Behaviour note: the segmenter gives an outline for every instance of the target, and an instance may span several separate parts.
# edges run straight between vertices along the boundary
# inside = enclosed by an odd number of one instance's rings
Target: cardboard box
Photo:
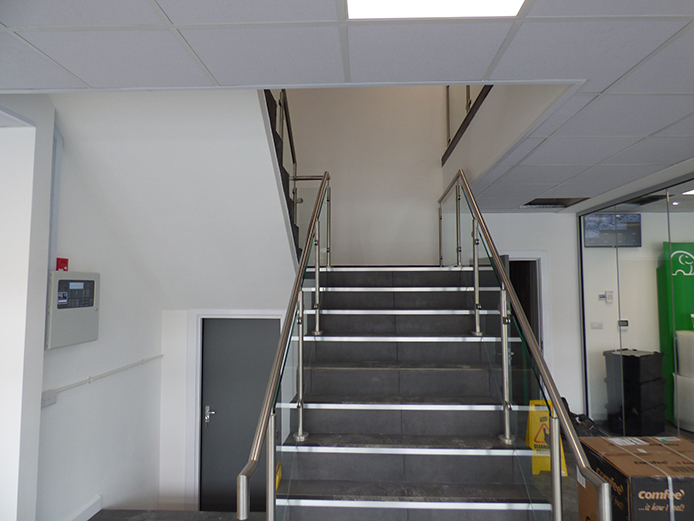
[[[681,521],[694,519],[694,443],[675,437],[618,438],[584,438],[580,439],[592,468],[612,485],[612,512],[614,521],[671,521],[671,511],[675,512],[674,519]],[[579,481],[579,521],[597,521],[597,496],[590,484]]]

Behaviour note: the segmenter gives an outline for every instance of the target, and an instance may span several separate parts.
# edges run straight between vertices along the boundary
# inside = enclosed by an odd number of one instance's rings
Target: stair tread
[[[371,405],[384,404],[438,405],[500,405],[499,400],[489,396],[453,396],[449,397],[433,396],[410,396],[388,395],[332,395],[306,394],[304,398],[304,404],[367,404]]]
[[[447,502],[526,503],[530,501],[540,503],[548,502],[533,486],[528,490],[525,485],[515,484],[450,484],[375,482],[364,482],[329,480],[294,480],[281,483],[277,497],[288,497],[294,499],[307,499],[373,501],[416,501]]]
[[[370,448],[457,449],[480,450],[506,450],[511,454],[514,450],[523,450],[529,448],[521,440],[515,439],[513,445],[507,445],[496,435],[491,434],[482,436],[430,435],[402,435],[380,434],[333,434],[311,433],[305,442],[295,442],[291,434],[284,445],[303,447],[351,447]]]

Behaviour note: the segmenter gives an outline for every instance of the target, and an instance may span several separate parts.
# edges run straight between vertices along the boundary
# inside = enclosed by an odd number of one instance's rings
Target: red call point
[[[56,265],[56,270],[59,271],[68,271],[68,264],[69,260],[66,258],[57,258]]]

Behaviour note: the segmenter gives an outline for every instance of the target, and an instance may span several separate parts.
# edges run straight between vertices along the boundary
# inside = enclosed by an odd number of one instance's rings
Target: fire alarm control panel
[[[98,336],[99,304],[100,274],[94,273],[55,271],[50,273],[46,340],[45,349],[52,349],[97,340]]]

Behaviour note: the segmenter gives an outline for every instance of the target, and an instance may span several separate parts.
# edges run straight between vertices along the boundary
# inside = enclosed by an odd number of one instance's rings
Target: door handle
[[[215,411],[210,410],[210,406],[206,404],[204,411],[204,423],[206,428],[209,423],[211,418],[211,416],[215,414]]]

